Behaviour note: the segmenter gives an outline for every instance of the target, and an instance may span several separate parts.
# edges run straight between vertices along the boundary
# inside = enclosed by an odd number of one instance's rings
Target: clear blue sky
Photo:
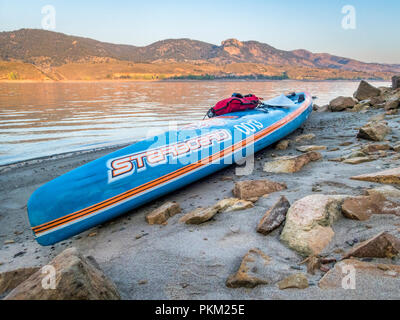
[[[246,1],[226,0],[139,0],[124,1],[120,0],[107,1],[99,0],[78,1],[74,0],[0,0],[0,31],[8,31],[24,28],[41,28],[42,15],[41,10],[44,5],[53,5],[56,10],[56,31],[68,34],[88,37],[107,42],[129,44],[140,46],[168,38],[189,38],[217,44],[228,38],[236,38],[240,40],[255,40],[267,43],[280,49],[289,50],[302,48],[315,52],[326,52],[370,62],[400,63],[400,0],[394,0],[296,0],[250,0]],[[344,30],[341,23],[344,16],[341,11],[344,5],[353,5],[356,10],[356,29]]]

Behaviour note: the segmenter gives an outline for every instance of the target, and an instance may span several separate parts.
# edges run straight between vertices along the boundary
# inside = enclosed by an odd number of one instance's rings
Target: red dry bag
[[[243,96],[239,94],[233,94],[232,97],[220,101],[207,112],[208,117],[212,117],[234,112],[243,111],[256,108],[260,102],[260,98],[252,94],[247,95]]]

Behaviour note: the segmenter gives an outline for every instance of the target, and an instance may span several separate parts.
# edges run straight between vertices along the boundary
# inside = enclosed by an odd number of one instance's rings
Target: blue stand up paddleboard
[[[257,109],[231,113],[197,122],[138,142],[93,161],[71,171],[45,184],[36,190],[29,199],[27,207],[29,220],[36,239],[41,245],[50,245],[70,237],[113,218],[219,170],[270,145],[288,135],[302,125],[312,111],[312,97],[306,93],[296,93],[287,97],[283,95],[265,102],[266,107]]]

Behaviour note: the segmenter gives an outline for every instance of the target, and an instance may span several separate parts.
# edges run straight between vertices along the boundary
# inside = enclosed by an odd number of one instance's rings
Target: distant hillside
[[[249,75],[257,75],[261,78],[275,77],[286,78],[290,74],[296,78],[326,79],[347,78],[352,79],[368,77],[373,78],[388,78],[393,74],[400,71],[400,65],[367,63],[323,53],[312,53],[305,50],[283,51],[266,44],[255,41],[249,41],[241,42],[235,39],[229,39],[224,41],[218,46],[204,42],[187,39],[170,39],[156,42],[150,45],[142,47],[106,43],[87,38],[71,36],[59,33],[44,30],[28,29],[23,29],[16,31],[0,33],[0,58],[3,62],[0,72],[0,78],[10,77],[10,72],[17,72],[12,70],[7,70],[8,62],[18,62],[33,65],[41,75],[40,78],[47,78],[56,80],[85,78],[94,79],[126,77],[130,78],[132,74],[145,74],[163,78],[167,77],[205,76],[210,74],[218,78]],[[224,70],[229,65],[240,65],[246,63],[248,68],[237,73]],[[81,64],[82,69],[79,76],[75,76],[70,70],[75,69],[74,64]],[[92,63],[106,70],[91,70],[87,75],[83,75]],[[19,65],[19,72],[15,77],[27,78],[21,74],[23,66]],[[183,68],[179,68],[179,64],[185,64]],[[165,72],[160,71],[164,65]],[[9,71],[6,75],[4,70]]]

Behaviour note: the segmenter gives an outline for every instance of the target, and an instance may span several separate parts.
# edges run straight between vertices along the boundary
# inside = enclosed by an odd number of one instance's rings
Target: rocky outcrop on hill
[[[56,80],[64,79],[65,75],[61,74],[59,69],[53,68],[67,64],[80,63],[105,63],[108,70],[113,63],[120,62],[122,68],[127,69],[127,63],[154,63],[153,67],[145,69],[146,73],[153,73],[154,65],[162,63],[173,63],[212,64],[216,66],[229,64],[244,63],[247,70],[250,68],[249,64],[257,64],[261,66],[251,70],[254,75],[259,74],[267,65],[279,71],[272,74],[281,78],[287,78],[289,70],[291,78],[296,79],[303,77],[309,79],[311,75],[316,78],[323,76],[323,79],[333,77],[338,78],[343,77],[351,79],[370,76],[390,78],[395,71],[400,72],[400,65],[365,63],[351,59],[336,56],[325,53],[312,53],[306,50],[285,51],[257,41],[240,41],[236,39],[227,39],[218,45],[190,39],[168,39],[159,41],[143,47],[106,43],[87,38],[72,36],[47,30],[33,29],[23,29],[9,32],[0,32],[0,59],[6,61],[20,61],[34,65],[49,74]],[[204,72],[210,74],[210,69],[206,68]],[[219,69],[215,74],[219,73],[224,69]],[[136,73],[143,73],[143,71],[136,71]],[[272,75],[265,72],[265,76]]]

